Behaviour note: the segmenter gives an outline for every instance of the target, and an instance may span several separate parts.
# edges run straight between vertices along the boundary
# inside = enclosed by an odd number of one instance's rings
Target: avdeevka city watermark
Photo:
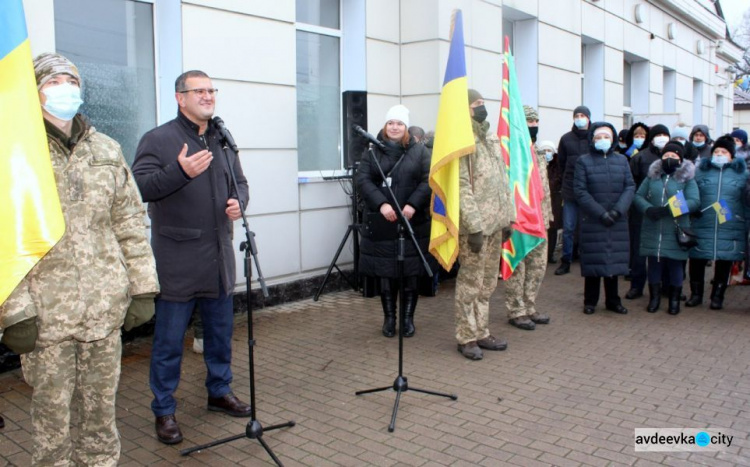
[[[731,447],[734,436],[725,431],[714,429],[672,428],[635,428],[634,446],[636,452],[666,452],[689,451],[695,452],[708,451],[718,451],[725,450]]]

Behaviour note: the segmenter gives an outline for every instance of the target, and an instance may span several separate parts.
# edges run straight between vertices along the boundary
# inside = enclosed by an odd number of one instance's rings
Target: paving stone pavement
[[[416,312],[417,336],[405,340],[404,372],[413,387],[458,394],[457,401],[410,391],[402,395],[395,433],[386,431],[396,394],[390,391],[355,397],[354,391],[392,384],[397,374],[397,340],[381,336],[382,314],[378,298],[366,299],[351,291],[323,295],[318,303],[308,300],[259,310],[255,315],[258,418],[266,426],[294,419],[296,427],[266,433],[264,439],[287,466],[438,465],[461,466],[534,465],[708,465],[715,466],[750,465],[750,314],[748,310],[750,287],[729,287],[724,311],[685,307],[679,316],[667,315],[665,301],[657,314],[646,313],[646,297],[625,303],[631,313],[621,316],[605,310],[602,302],[591,316],[582,314],[583,280],[575,263],[571,275],[555,276],[550,265],[539,299],[539,308],[550,313],[553,322],[532,332],[512,328],[506,321],[501,283],[491,302],[491,331],[510,342],[505,352],[486,352],[483,361],[468,361],[456,351],[453,323],[453,281],[442,283],[437,297],[421,297]],[[244,432],[246,421],[207,411],[202,357],[190,352],[192,338],[186,338],[177,416],[186,439],[179,446],[166,446],[155,440],[147,380],[151,338],[138,339],[124,348],[122,380],[118,391],[118,424],[122,438],[121,465],[274,465],[256,440],[243,439],[181,458],[178,450]],[[30,388],[23,382],[20,369],[0,375],[0,411],[7,423],[0,433],[0,464],[24,466],[30,464]],[[706,453],[635,453],[633,443],[635,427],[673,427],[714,428],[735,436],[731,447],[725,451]],[[245,401],[249,399],[246,316],[239,316],[234,334],[234,392]],[[621,281],[621,296],[629,284]]]

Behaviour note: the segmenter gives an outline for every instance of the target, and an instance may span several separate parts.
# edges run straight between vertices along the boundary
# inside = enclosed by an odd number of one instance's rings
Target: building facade
[[[344,178],[348,168],[341,151],[341,92],[349,90],[367,91],[368,128],[377,134],[389,106],[401,103],[411,109],[411,124],[433,130],[449,45],[451,10],[463,10],[468,81],[487,98],[490,122],[497,122],[500,98],[503,36],[509,35],[525,103],[539,108],[541,124],[538,137],[555,141],[572,126],[572,109],[582,103],[590,106],[593,120],[608,120],[619,129],[635,121],[707,124],[714,135],[732,130],[732,75],[726,68],[740,58],[742,52],[725,38],[726,26],[711,0],[273,0],[24,0],[32,52],[57,51],[79,63],[84,81],[85,108],[96,127],[119,140],[129,161],[143,132],[175,117],[174,80],[183,70],[200,69],[212,76],[219,91],[216,109],[234,135],[251,192],[249,221],[256,234],[262,268],[269,285],[287,283],[321,275],[329,264],[350,222],[350,187]],[[352,253],[350,244],[341,254],[339,266],[351,263]],[[237,244],[245,237],[237,224],[235,239]],[[236,250],[237,264],[242,265],[242,254]]]

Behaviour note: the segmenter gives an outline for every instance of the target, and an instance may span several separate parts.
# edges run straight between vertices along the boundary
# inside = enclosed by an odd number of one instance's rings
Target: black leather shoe
[[[207,407],[209,411],[214,411],[223,412],[235,417],[249,417],[251,414],[251,409],[250,405],[243,403],[231,392],[220,398],[208,398],[208,403]]]
[[[509,319],[509,323],[514,326],[520,329],[532,331],[535,330],[536,325],[532,320],[525,316]]]
[[[585,305],[583,310],[584,314],[585,314],[589,315],[594,313],[595,311],[595,306],[587,305]]]
[[[5,426],[4,418],[1,415],[0,417],[0,428],[4,428]]]
[[[183,440],[183,436],[175,418],[174,414],[157,417],[155,423],[155,427],[158,441],[168,445],[178,444]]]
[[[628,312],[627,308],[626,308],[620,304],[613,304],[611,305],[606,305],[606,309],[610,311],[612,311],[619,314],[627,314]]]
[[[639,298],[643,296],[643,292],[640,290],[631,287],[625,295],[625,298],[630,300]]]
[[[554,274],[557,275],[562,275],[566,274],[570,272],[570,263],[565,261],[563,261],[561,265],[556,269]]]

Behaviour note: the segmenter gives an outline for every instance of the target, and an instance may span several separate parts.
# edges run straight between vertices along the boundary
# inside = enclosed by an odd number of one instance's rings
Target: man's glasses
[[[191,89],[180,91],[177,92],[182,93],[186,93],[193,92],[199,96],[201,97],[205,97],[207,95],[214,97],[213,96],[218,93],[219,90],[215,88],[200,88],[196,89]]]

